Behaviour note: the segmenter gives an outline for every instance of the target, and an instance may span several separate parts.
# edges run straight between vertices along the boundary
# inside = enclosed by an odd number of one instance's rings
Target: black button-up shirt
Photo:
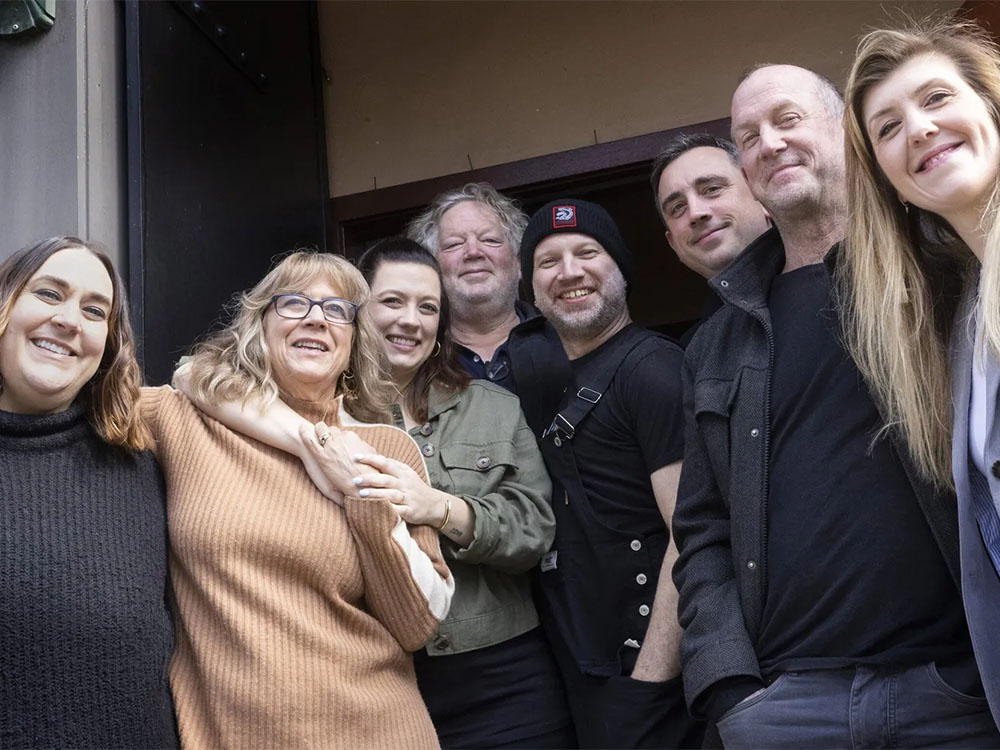
[[[488,361],[484,361],[478,354],[457,342],[455,344],[461,366],[472,378],[489,380],[513,393],[518,392],[512,374],[507,339],[494,351],[492,356]],[[530,305],[518,299],[515,303],[515,310],[520,323],[536,314]]]

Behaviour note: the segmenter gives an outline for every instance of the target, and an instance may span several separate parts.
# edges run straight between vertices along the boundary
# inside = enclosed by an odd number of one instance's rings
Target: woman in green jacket
[[[551,487],[540,453],[515,395],[487,381],[469,379],[460,366],[448,332],[448,309],[436,260],[423,246],[404,238],[389,238],[364,253],[358,264],[373,290],[369,310],[383,336],[392,383],[399,397],[393,407],[396,425],[414,437],[425,459],[431,484],[424,483],[408,466],[378,455],[353,434],[321,424],[311,425],[280,403],[231,405],[210,409],[212,415],[236,429],[300,456],[318,487],[334,501],[351,489],[364,497],[388,499],[407,523],[434,527],[457,585],[450,612],[438,631],[414,657],[418,681],[443,747],[574,747],[575,740],[559,674],[541,630],[531,596],[529,575],[554,538],[554,517],[549,503]]]

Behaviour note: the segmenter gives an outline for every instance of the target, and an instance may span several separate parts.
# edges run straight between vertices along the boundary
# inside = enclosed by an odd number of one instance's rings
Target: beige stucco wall
[[[730,96],[740,70],[758,61],[792,62],[812,68],[840,82],[849,66],[859,30],[886,20],[886,8],[918,13],[958,7],[960,2],[904,2],[881,0],[586,2],[333,2],[326,0],[319,7],[323,64],[329,78],[324,88],[331,195],[345,195],[470,169],[537,156],[728,116]]]

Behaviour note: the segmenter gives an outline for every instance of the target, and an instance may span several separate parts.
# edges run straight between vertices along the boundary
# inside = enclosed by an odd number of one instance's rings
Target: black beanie
[[[549,202],[533,214],[523,234],[519,252],[524,283],[529,300],[535,302],[532,281],[535,249],[540,242],[550,235],[558,233],[579,233],[596,239],[603,248],[615,261],[625,281],[627,294],[631,287],[632,275],[632,258],[615,222],[605,209],[597,204],[582,200],[567,198]]]

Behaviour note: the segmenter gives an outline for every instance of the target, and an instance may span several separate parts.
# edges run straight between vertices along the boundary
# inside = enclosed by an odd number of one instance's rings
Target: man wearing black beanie
[[[566,199],[550,202],[533,215],[521,243],[522,276],[531,298],[557,333],[570,362],[572,381],[547,414],[527,414],[529,424],[547,426],[536,433],[553,482],[557,532],[553,548],[540,563],[540,612],[564,676],[580,747],[700,747],[702,730],[687,714],[681,693],[679,647],[681,633],[676,614],[677,593],[669,574],[676,554],[669,531],[683,451],[683,416],[681,398],[682,351],[673,343],[632,323],[625,300],[632,281],[632,258],[613,219],[602,207],[584,200]],[[510,334],[518,349],[532,360],[544,360],[543,319],[523,323]],[[525,392],[526,413],[540,400]],[[524,379],[524,389],[531,390],[536,379]],[[539,341],[538,351],[531,357],[531,341]]]

